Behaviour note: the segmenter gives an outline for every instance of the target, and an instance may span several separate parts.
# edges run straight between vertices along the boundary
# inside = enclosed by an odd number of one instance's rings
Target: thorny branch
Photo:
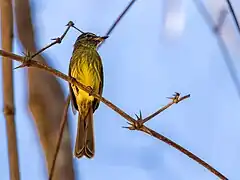
[[[227,180],[227,178],[222,174],[205,162],[189,151],[180,146],[169,139],[147,127],[138,119],[136,120],[130,116],[122,110],[106,99],[105,98],[93,93],[91,95],[98,99],[105,104],[124,118],[128,121],[129,121],[131,125],[128,129],[133,130],[137,130],[142,131],[164,142],[180,151],[206,168],[217,176],[222,179]],[[43,69],[75,85],[79,87],[86,92],[91,93],[89,89],[85,86],[79,82],[78,83],[75,79],[68,76],[64,74],[57,70],[51,68],[44,64],[34,60],[29,59],[27,65],[30,67],[36,67],[40,69]],[[23,63],[25,62],[25,57],[20,56],[12,53],[1,50],[0,51],[0,55],[7,57],[9,57]],[[173,98],[175,101],[174,103],[178,103],[179,99],[176,102],[176,94]],[[188,94],[184,99],[188,98],[189,96]]]
[[[151,115],[143,119],[140,110],[140,116],[136,115],[137,121],[122,110],[106,99],[102,97],[97,94],[92,94],[88,88],[82,84],[78,82],[73,78],[69,77],[62,73],[58,71],[47,66],[47,65],[34,60],[33,59],[34,57],[55,44],[59,43],[59,45],[71,27],[76,29],[81,32],[82,31],[75,27],[73,23],[70,21],[67,26],[68,26],[63,35],[59,38],[52,39],[55,41],[32,55],[28,51],[26,56],[24,57],[15,54],[0,50],[0,55],[4,56],[9,57],[23,63],[20,67],[36,67],[40,69],[43,69],[63,79],[68,82],[78,86],[82,89],[101,101],[105,104],[124,118],[130,122],[130,127],[125,127],[131,130],[138,130],[146,133],[166,143],[171,146],[180,151],[206,168],[217,176],[222,179],[227,179],[227,178],[208,164],[189,151],[185,149],[179,145],[169,139],[147,127],[143,124],[145,123],[159,114],[174,104],[176,104],[185,99],[191,97],[188,95],[181,97],[179,93],[175,93],[172,98],[171,96],[172,101]],[[58,151],[61,141],[61,136],[64,128],[66,112],[69,105],[69,96],[67,103],[65,107],[64,113],[60,129],[59,134],[54,160],[52,165],[50,173],[49,180],[51,180],[53,175],[55,162],[57,157]],[[136,1],[137,0],[132,0],[116,20],[110,28],[106,34],[109,35],[121,19]]]
[[[190,94],[182,97],[180,97],[180,94],[176,92],[175,93],[174,95],[173,93],[173,97],[170,97],[168,98],[173,100],[168,104],[161,108],[157,111],[154,113],[143,119],[143,123],[145,123],[159,114],[174,104],[176,104],[184,100],[185,100],[185,99],[190,97]]]
[[[102,97],[97,94],[92,94],[88,88],[74,79],[58,71],[47,66],[47,65],[34,60],[32,59],[45,50],[52,46],[56,44],[60,44],[67,33],[71,27],[75,28],[81,32],[78,28],[77,29],[71,21],[66,25],[68,26],[62,36],[54,39],[55,41],[40,50],[34,54],[29,53],[24,57],[8,52],[0,50],[0,55],[11,58],[18,61],[24,63],[17,68],[28,67],[34,67],[45,70],[69,82],[78,86],[83,90],[89,93],[93,96],[101,101],[124,118],[129,121],[131,126],[126,128],[133,130],[137,130],[142,131],[166,143],[171,146],[180,151],[206,168],[217,176],[222,179],[227,179],[227,178],[208,164],[189,151],[185,149],[179,145],[169,139],[147,127],[143,124],[145,123],[153,118],[174,104],[176,104],[185,99],[191,97],[188,95],[181,97],[179,93],[175,93],[173,97],[171,97],[172,101],[151,115],[143,119],[142,120],[142,115],[140,110],[140,116],[136,115],[137,121],[122,110],[106,99]],[[55,153],[53,162],[50,173],[49,180],[51,180],[53,176],[54,168],[57,157],[58,151],[61,143],[61,139],[67,115],[67,111],[70,101],[69,96],[64,110],[60,129]],[[136,1],[137,0],[132,0],[122,13],[116,20],[110,28],[106,34],[109,35],[121,19]],[[233,14],[234,16],[234,11]]]
[[[72,27],[78,30],[78,31],[82,31],[80,30],[73,25],[75,24],[71,21],[70,20],[66,26],[67,26],[67,27],[63,34],[62,35],[62,36],[55,38],[51,39],[53,40],[54,40],[54,41],[38,51],[36,53],[32,54],[31,52],[27,52],[25,55],[25,62],[21,65],[13,69],[23,68],[21,67],[27,66],[28,60],[31,60],[32,59],[47,49],[51,47],[56,44],[60,44],[66,35],[67,33],[70,29]]]

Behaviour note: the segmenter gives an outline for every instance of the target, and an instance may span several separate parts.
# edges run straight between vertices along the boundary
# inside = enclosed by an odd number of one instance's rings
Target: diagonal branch
[[[123,11],[117,18],[109,29],[106,34],[106,36],[110,35],[114,29],[118,24],[124,16],[125,14],[126,16],[126,14],[130,9],[136,1],[137,0],[132,0],[128,5]],[[102,43],[98,46],[100,47],[103,43]]]
[[[154,113],[143,119],[143,124],[150,120],[162,112],[170,107],[174,104],[178,103],[190,97],[190,94],[182,97],[181,98],[179,93],[176,93],[176,97],[174,94],[175,97],[171,98],[170,99],[174,100],[172,101],[163,107],[159,109],[159,110]]]
[[[41,49],[37,52],[35,54],[31,55],[31,58],[37,57],[36,56],[44,51],[49,48],[56,44],[61,44],[62,41],[70,29],[72,27],[81,32],[82,34],[83,32],[81,30],[75,27],[73,22],[71,21],[70,20],[66,26],[67,26],[67,27],[63,34],[59,37],[51,39],[54,40],[53,42]]]
[[[120,21],[128,11],[133,5],[136,1],[137,0],[132,0],[124,10],[118,17],[109,29],[106,34],[106,35],[110,35],[113,30],[118,24]]]
[[[230,0],[226,0],[227,3],[231,14],[232,14],[234,21],[235,24],[239,33],[240,33],[240,26],[235,13],[231,2]]]
[[[65,125],[67,121],[67,115],[68,109],[70,102],[70,96],[68,96],[64,110],[61,122],[60,127],[58,138],[56,146],[55,154],[54,155],[52,164],[49,175],[49,180],[52,180],[54,172],[55,165],[57,157],[60,147],[62,138]]]
[[[98,99],[105,104],[124,118],[128,121],[129,121],[132,126],[133,127],[129,127],[130,130],[137,130],[142,131],[162,141],[184,153],[186,155],[192,159],[196,161],[202,165],[217,176],[222,179],[227,180],[227,178],[211,166],[196,156],[194,155],[189,151],[180,146],[169,139],[157,133],[149,128],[146,127],[141,121],[137,120],[136,120],[130,116],[122,110],[109,101],[103,97],[99,96],[98,94],[94,94],[85,86],[74,79],[62,73],[61,72],[51,68],[44,64],[34,60],[29,60],[28,66],[31,67],[35,67],[46,70],[47,71],[79,87],[83,90],[88,93],[91,93],[91,95]],[[4,56],[9,57],[23,63],[25,62],[25,58],[21,56],[8,52],[1,50],[0,51],[0,55]]]
[[[185,149],[181,146],[169,139],[158,133],[154,131],[149,128],[145,127],[150,133],[147,133],[150,135],[166,143],[171,146],[180,151],[186,155],[190,158],[194,160],[206,168],[214,174],[220,178],[224,180],[227,180],[227,178],[222,174],[213,168],[208,164],[204,161],[189,151]]]
[[[33,53],[29,51],[25,54],[27,54],[28,61],[30,59],[32,59],[44,51],[53,46],[56,44],[61,44],[62,41],[70,29],[72,27],[76,29],[82,33],[82,31],[75,27],[73,22],[71,21],[70,20],[66,26],[67,26],[67,27],[63,34],[59,37],[51,39],[54,40],[53,42],[42,48],[38,51],[36,53],[32,54]],[[16,69],[21,68],[26,66],[26,64],[23,64],[15,68]],[[27,61],[26,62],[27,64]]]

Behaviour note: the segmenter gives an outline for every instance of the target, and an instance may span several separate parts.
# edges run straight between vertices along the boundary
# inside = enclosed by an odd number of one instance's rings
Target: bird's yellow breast
[[[92,89],[94,93],[98,93],[100,82],[99,75],[97,69],[95,68],[93,63],[85,62],[87,61],[82,60],[81,62],[77,63],[74,64],[76,65],[72,68],[71,75],[73,77],[79,82],[80,82],[86,86],[90,86]],[[84,99],[91,101],[95,100],[94,99],[94,97],[88,95],[90,94],[78,88],[72,86],[74,94],[75,94],[77,103],[82,101]]]

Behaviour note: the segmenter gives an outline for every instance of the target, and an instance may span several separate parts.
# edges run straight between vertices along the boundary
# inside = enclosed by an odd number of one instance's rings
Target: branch
[[[74,26],[73,22],[72,21],[68,21],[70,22],[66,25],[67,27],[65,31],[62,35],[63,36],[56,38],[51,39],[55,41],[53,42],[40,50],[31,56],[31,58],[33,58],[39,54],[52,46],[56,44],[60,44],[61,43],[63,39],[66,35],[70,28],[70,27]]]
[[[179,145],[169,139],[158,133],[146,127],[145,128],[151,133],[147,133],[150,135],[166,143],[171,146],[180,151],[186,155],[190,158],[194,160],[203,166],[214,174],[218,177],[222,179],[223,180],[227,180],[227,178],[222,174],[208,164],[204,161],[189,151],[185,149]]]
[[[59,132],[58,137],[57,143],[56,145],[56,149],[54,155],[52,164],[49,175],[49,180],[52,180],[54,172],[55,165],[57,157],[60,147],[63,133],[65,125],[67,121],[67,115],[68,109],[70,102],[70,94],[67,99],[63,114],[62,118]]]
[[[161,108],[157,111],[151,115],[150,115],[147,117],[143,119],[143,123],[145,123],[153,118],[165,110],[170,107],[174,104],[176,104],[190,97],[190,94],[182,97],[180,97],[180,94],[176,92],[173,96],[173,97],[168,98],[173,100],[172,101],[163,107]]]
[[[7,57],[3,57],[2,64],[2,71],[3,93],[3,101],[4,107],[3,112],[5,117],[6,123],[7,135],[8,151],[9,171],[9,175],[11,180],[20,180],[19,165],[18,154],[17,149],[16,126],[15,122],[14,103],[14,98],[13,79],[12,64],[13,62]],[[1,34],[2,48],[8,51],[12,51],[13,26],[13,22],[12,1],[10,0],[0,0],[1,22]]]
[[[232,5],[230,1],[231,0],[226,0],[231,14],[232,14],[234,21],[235,24],[239,33],[240,33],[240,26],[235,13]]]
[[[130,9],[136,1],[137,0],[132,0],[128,5],[123,11],[117,18],[109,29],[106,34],[106,36],[110,35],[111,33],[121,20],[124,16]],[[103,43],[102,43],[98,46],[100,47]]]
[[[122,110],[106,99],[105,98],[91,92],[91,90],[82,84],[76,81],[75,80],[75,79],[68,76],[62,73],[61,72],[51,68],[46,65],[30,59],[27,64],[30,67],[35,67],[46,70],[47,71],[79,87],[86,92],[90,94],[105,104],[124,118],[131,123],[128,124],[132,125],[127,129],[133,130],[137,130],[142,131],[162,141],[179,150],[192,159],[196,161],[202,165],[217,176],[222,179],[227,180],[227,178],[208,164],[196,156],[194,155],[189,151],[180,146],[169,139],[163,136],[148,128],[142,123],[141,118],[136,120],[130,116]],[[1,50],[0,51],[0,55],[10,57],[14,59],[23,63],[25,63],[25,58],[21,56]],[[188,94],[185,99],[188,98]],[[178,102],[179,101],[175,101],[174,103]]]
[[[133,5],[136,1],[137,0],[132,0],[124,10],[115,21],[109,29],[106,34],[106,35],[110,35],[113,30],[118,24],[120,21],[128,11]]]
[[[80,31],[79,29],[75,27],[73,22],[71,21],[70,20],[66,26],[67,26],[67,27],[63,34],[59,37],[51,39],[54,40],[54,41],[38,51],[36,53],[32,54],[31,54],[32,52],[27,51],[28,58],[31,59],[32,59],[44,51],[56,44],[61,44],[62,41],[68,32],[71,27],[72,27]],[[21,65],[15,68],[16,69],[24,67],[24,64]]]

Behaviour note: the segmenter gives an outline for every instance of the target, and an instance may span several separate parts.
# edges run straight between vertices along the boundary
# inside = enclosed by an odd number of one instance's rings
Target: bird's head
[[[84,33],[79,36],[76,41],[74,46],[76,46],[80,45],[87,46],[91,47],[96,48],[106,39],[109,37],[107,36],[98,36],[92,33],[88,32],[86,33]]]

